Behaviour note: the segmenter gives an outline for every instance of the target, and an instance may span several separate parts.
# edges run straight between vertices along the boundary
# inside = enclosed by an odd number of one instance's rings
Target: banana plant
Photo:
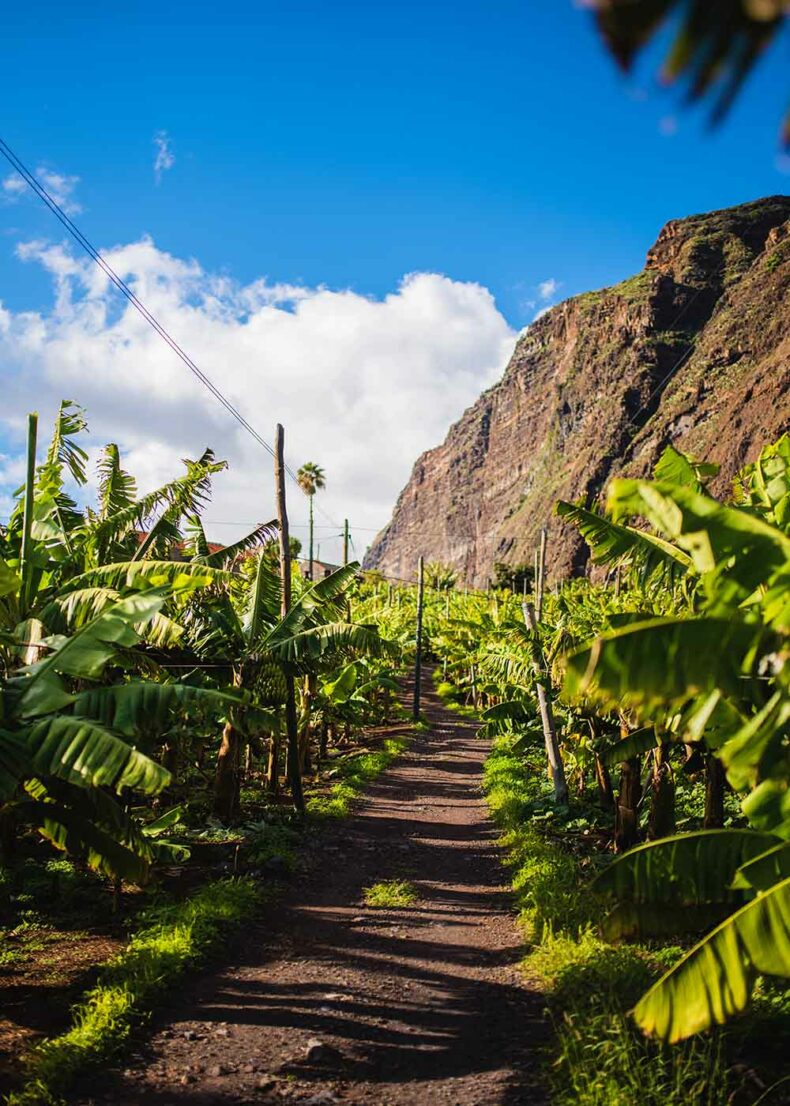
[[[604,633],[565,656],[565,697],[611,710],[626,708],[642,724],[654,726],[669,739],[704,742],[721,762],[731,787],[739,794],[749,827],[654,842],[617,860],[598,884],[619,899],[608,928],[621,933],[668,932],[673,922],[719,921],[638,1003],[633,1014],[644,1031],[673,1042],[726,1019],[746,1007],[757,975],[790,976],[790,886],[784,841],[790,839],[790,597],[790,539],[787,528],[790,493],[790,449],[785,437],[737,477],[735,503],[719,503],[691,480],[615,480],[607,503],[616,523],[635,516],[688,557],[697,581],[688,606],[664,617],[647,617]]]
[[[286,677],[306,676],[328,661],[338,663],[360,654],[376,655],[388,648],[375,626],[347,620],[347,592],[354,585],[359,565],[350,564],[315,584],[296,579],[291,609],[282,616],[279,572],[264,552],[251,562],[250,578],[236,577],[229,586],[211,594],[210,601],[196,601],[188,615],[189,648],[198,662],[210,658],[232,685],[246,690],[257,709],[270,708],[280,712],[286,706]],[[215,816],[227,820],[237,813],[240,781],[240,754],[244,723],[244,711],[232,715],[225,725],[217,761],[214,797]],[[279,725],[271,725],[269,787],[276,789],[279,771]],[[297,750],[291,750],[289,777],[296,806],[300,807],[301,771],[295,777],[296,767],[302,762]]]
[[[4,677],[0,691],[0,819],[7,833],[15,825],[30,825],[59,848],[85,859],[89,865],[115,878],[144,882],[152,860],[161,852],[156,823],[147,828],[128,812],[131,795],[154,796],[166,786],[171,775],[132,742],[141,725],[151,726],[157,716],[164,722],[173,710],[199,698],[210,702],[216,709],[229,710],[231,697],[179,684],[159,684],[124,675],[134,670],[134,657],[149,623],[159,614],[170,593],[164,587],[134,594],[106,605],[102,612],[71,634],[43,637],[37,647],[44,656]],[[105,683],[110,673],[116,682]]]

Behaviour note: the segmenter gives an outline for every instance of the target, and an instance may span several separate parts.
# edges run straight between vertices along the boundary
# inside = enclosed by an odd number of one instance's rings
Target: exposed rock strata
[[[670,222],[662,230],[641,273],[610,288],[574,297],[552,309],[523,333],[501,381],[486,391],[450,430],[444,444],[421,455],[398,501],[391,522],[375,539],[364,564],[392,575],[411,578],[418,555],[453,563],[471,585],[486,586],[496,562],[529,563],[541,525],[551,526],[551,577],[583,569],[586,554],[575,533],[552,514],[557,497],[592,502],[612,475],[648,473],[666,442],[722,465],[716,491],[725,488],[736,470],[790,425],[790,197],[773,197],[725,210]]]

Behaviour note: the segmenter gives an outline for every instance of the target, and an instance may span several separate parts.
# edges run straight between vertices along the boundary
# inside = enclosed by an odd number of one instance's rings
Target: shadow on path
[[[540,1049],[545,1035],[540,996],[530,990],[518,970],[519,942],[495,838],[480,792],[480,773],[486,746],[475,737],[475,725],[447,711],[432,691],[425,693],[425,711],[434,729],[416,736],[409,750],[371,787],[352,817],[322,832],[304,872],[244,936],[233,966],[192,983],[162,1018],[151,1039],[122,1072],[111,1072],[83,1087],[77,1101],[151,1105],[298,1102],[417,1106],[447,1103],[459,1106],[537,1106],[545,1101],[538,1074]],[[365,886],[394,878],[410,879],[420,893],[412,908],[398,910],[370,909],[361,902]]]

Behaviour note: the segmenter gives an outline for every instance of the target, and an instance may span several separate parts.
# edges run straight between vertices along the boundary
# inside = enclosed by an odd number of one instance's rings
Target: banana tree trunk
[[[647,835],[649,841],[670,835],[675,830],[675,786],[669,759],[669,743],[662,743],[654,750],[650,778],[650,808]]]
[[[310,746],[310,740],[312,732],[312,706],[317,690],[317,676],[312,673],[305,676],[302,701],[303,706],[299,753],[300,759],[301,771],[309,770],[311,765]]]
[[[271,734],[270,740],[269,753],[266,775],[266,786],[267,790],[271,795],[276,796],[279,790],[280,744],[279,735],[276,731]]]
[[[318,761],[319,765],[322,765],[327,755],[330,722],[326,716],[326,710],[324,710],[321,726],[319,738]]]
[[[214,791],[213,812],[216,817],[224,821],[231,819],[238,809],[240,780],[239,776],[240,736],[232,714],[223,729],[217,760]],[[242,671],[235,668],[232,683],[235,689],[242,687]]]
[[[614,793],[610,774],[608,768],[597,753],[595,755],[595,773],[599,799],[601,806],[606,809],[612,809],[615,805]]]
[[[640,761],[637,756],[621,764],[620,782],[616,808],[615,831],[615,852],[621,853],[637,844],[639,840],[638,807],[642,794]]]
[[[723,828],[724,823],[724,800],[725,778],[724,768],[720,759],[709,752],[706,759],[704,828],[709,829]]]
[[[238,806],[239,780],[239,733],[231,720],[224,725],[217,761],[214,792],[213,812],[216,817],[224,821],[230,820],[234,815]]]

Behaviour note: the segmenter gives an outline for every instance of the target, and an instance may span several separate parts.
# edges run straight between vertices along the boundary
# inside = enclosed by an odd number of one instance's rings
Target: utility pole
[[[279,531],[281,593],[281,617],[286,618],[291,606],[291,564],[289,530],[286,506],[284,454],[284,428],[277,423],[274,464]],[[298,740],[298,729],[294,675],[289,669],[285,673],[286,695],[286,731],[287,735],[286,770],[295,809],[302,815],[304,808]]]
[[[415,722],[419,721],[420,715],[421,689],[422,661],[422,637],[423,615],[424,585],[424,559],[421,554],[418,564],[417,624],[416,629],[416,649],[414,679],[414,689],[413,718]]]
[[[23,528],[20,558],[20,573],[22,580],[22,592],[21,597],[23,605],[27,604],[28,594],[29,560],[31,553],[30,546],[33,515],[35,480],[35,472],[38,417],[37,413],[30,413],[28,419],[26,480],[24,498]]]
[[[556,803],[560,805],[567,805],[568,799],[567,785],[557,737],[552,707],[548,692],[548,673],[542,651],[536,637],[538,664],[539,669],[536,681],[536,688],[547,756],[553,783]],[[534,606],[525,600],[522,604],[522,610],[525,623],[529,630],[535,632],[538,626]]]
[[[344,519],[343,546],[343,565],[347,567],[349,558],[349,524],[348,519]]]

